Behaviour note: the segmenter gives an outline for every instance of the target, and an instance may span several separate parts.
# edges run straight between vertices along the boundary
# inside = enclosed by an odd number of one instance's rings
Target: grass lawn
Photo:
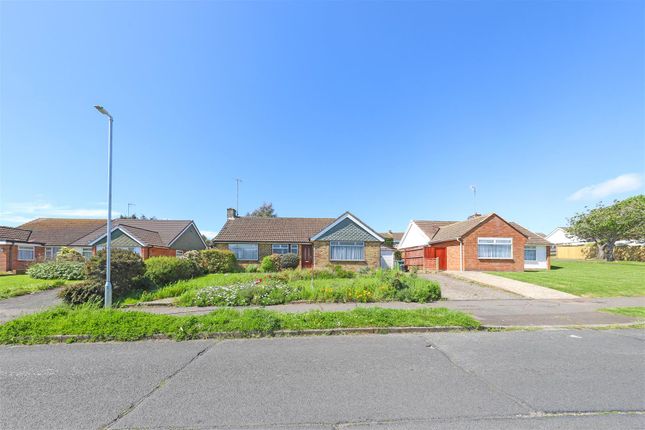
[[[608,262],[584,260],[554,260],[552,262],[552,270],[548,271],[522,272],[488,272],[492,274],[544,286],[583,297],[641,296],[645,296],[645,263],[639,262]]]
[[[167,298],[176,298],[175,303],[181,306],[225,306],[270,305],[288,303],[296,301],[307,302],[376,302],[397,300],[424,303],[440,299],[440,288],[436,282],[401,273],[379,271],[355,275],[351,277],[336,277],[328,272],[320,274],[311,282],[310,272],[294,270],[270,274],[260,273],[211,274],[188,280],[180,281],[153,291],[135,294],[123,300],[123,304]]]
[[[645,307],[617,307],[613,308],[606,308],[602,309],[600,311],[613,313],[627,316],[645,319]]]
[[[31,278],[27,275],[4,275],[0,277],[0,299],[5,299],[10,297],[28,294],[35,292],[49,289],[64,285],[67,282],[75,282],[77,281],[54,280],[49,280],[35,279]]]
[[[195,316],[177,316],[152,314],[141,312],[129,312],[116,309],[107,310],[89,306],[77,307],[60,306],[47,311],[22,317],[0,325],[0,344],[26,344],[47,343],[50,335],[90,335],[89,341],[130,341],[142,339],[157,334],[163,334],[177,340],[195,339],[207,333],[236,332],[244,336],[270,335],[277,330],[290,330],[371,327],[409,327],[456,326],[467,328],[478,328],[480,323],[465,313],[444,308],[431,308],[408,310],[373,308],[358,308],[351,311],[327,312],[315,311],[304,313],[281,313],[259,309],[236,310],[232,309],[221,309],[205,315]]]

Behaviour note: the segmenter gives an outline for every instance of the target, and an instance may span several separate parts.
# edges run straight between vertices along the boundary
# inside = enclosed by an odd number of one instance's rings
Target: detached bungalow
[[[405,264],[427,270],[441,270],[464,271],[468,270],[489,271],[521,271],[535,269],[550,269],[549,242],[541,237],[516,223],[509,223],[495,213],[485,215],[475,215],[464,221],[425,221],[415,220],[411,221],[398,247],[403,253]]]
[[[45,246],[44,259],[49,260],[54,259],[62,247],[71,247],[80,253],[86,258],[92,257],[92,247],[88,246],[73,246],[72,244],[82,237],[105,225],[105,220],[97,219],[78,219],[56,218],[38,218],[22,225],[18,228],[32,231],[31,239],[38,242],[42,242]]]
[[[38,242],[33,240],[31,231],[24,229],[0,226],[0,272],[10,272],[21,273],[25,271],[32,262],[43,259],[45,250],[44,243]]]
[[[199,231],[192,220],[155,220],[115,219],[112,225],[111,240],[113,249],[128,249],[145,259],[156,256],[181,256],[185,251],[206,249],[207,247]],[[93,253],[104,248],[106,243],[107,235],[105,223],[100,227],[70,244],[75,247],[90,247]]]
[[[227,209],[227,222],[212,242],[215,248],[232,250],[242,265],[257,264],[267,255],[293,253],[300,257],[300,267],[305,268],[320,268],[331,265],[339,265],[347,269],[356,270],[363,267],[378,268],[381,263],[381,244],[385,241],[381,236],[351,213],[346,212],[336,219],[331,218],[239,217],[234,209]]]

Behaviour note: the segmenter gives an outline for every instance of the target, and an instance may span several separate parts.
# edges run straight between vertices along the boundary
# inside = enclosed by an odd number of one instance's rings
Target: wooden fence
[[[404,264],[409,268],[415,267],[417,270],[424,271],[430,271],[435,272],[439,270],[439,259],[437,258],[425,257],[425,247],[417,247],[415,248],[410,248],[403,251],[403,256]]]

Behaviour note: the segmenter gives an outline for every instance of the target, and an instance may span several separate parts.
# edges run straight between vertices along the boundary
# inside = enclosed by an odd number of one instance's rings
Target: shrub
[[[280,255],[280,268],[283,269],[294,269],[298,267],[300,261],[298,255],[294,253],[289,253],[285,254]]]
[[[84,263],[69,261],[49,261],[47,262],[32,264],[27,270],[27,274],[31,277],[37,279],[54,279],[77,280],[84,279]]]
[[[235,272],[237,268],[237,261],[233,252],[227,250],[211,249],[201,251],[201,254],[204,260],[207,273],[228,273]]]
[[[346,269],[339,265],[336,265],[332,267],[331,271],[333,275],[333,277],[340,278],[352,278],[356,275],[353,271]]]
[[[192,278],[199,275],[201,270],[199,266],[193,260],[185,258],[178,258],[166,256],[148,258],[145,262],[145,277],[158,286],[163,286],[180,280]]]
[[[102,304],[104,296],[104,286],[96,283],[97,282],[84,282],[86,283],[72,284],[66,284],[61,290],[58,295],[66,303],[72,305],[79,305],[87,303],[97,303]]]
[[[264,272],[276,272],[280,270],[281,266],[281,256],[277,254],[273,254],[264,257],[261,262],[260,268]]]
[[[75,250],[71,248],[67,247],[62,247],[56,256],[56,261],[59,262],[67,261],[84,263],[85,259],[82,254]]]
[[[411,302],[425,303],[438,300],[441,298],[441,292],[438,283],[418,278],[406,280],[407,288],[397,291],[397,299],[402,301]]]
[[[619,246],[615,247],[614,252],[614,258],[618,261],[636,261],[645,262],[645,246],[630,246],[627,245],[623,246]]]
[[[192,250],[184,253],[180,258],[189,260],[193,262],[199,270],[201,275],[207,272],[207,266],[205,260],[201,252],[196,250]]]
[[[245,271],[248,273],[255,273],[259,272],[259,268],[258,265],[254,264],[250,264],[246,266]]]
[[[203,288],[196,293],[191,304],[197,306],[237,306],[260,305],[272,305],[281,304],[291,301],[291,295],[294,293],[294,289],[285,284],[278,282],[264,282],[260,279],[228,286],[214,286]]]
[[[122,296],[139,287],[141,280],[145,273],[145,266],[143,261],[140,256],[128,250],[120,249],[113,249],[111,252],[111,281],[113,289],[113,296],[116,297]],[[91,283],[102,286],[105,284],[106,252],[102,249],[85,264],[86,279]]]

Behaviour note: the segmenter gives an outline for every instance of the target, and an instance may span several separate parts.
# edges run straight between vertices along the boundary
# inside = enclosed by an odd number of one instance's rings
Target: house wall
[[[464,270],[489,271],[524,271],[524,249],[527,238],[499,217],[495,216],[490,219],[463,238],[464,260]],[[481,237],[488,237],[509,238],[513,238],[512,251],[512,258],[500,260],[494,259],[479,259],[477,253],[477,239]],[[451,270],[459,270],[458,265],[456,269],[448,269]]]
[[[455,271],[460,271],[460,245],[458,241],[451,241],[437,246],[445,246],[447,259],[446,270]]]
[[[259,242],[258,245],[258,260],[254,261],[246,260],[238,261],[238,264],[244,267],[253,264],[259,264],[263,258],[272,254],[272,247],[273,243],[279,243],[277,242]],[[214,249],[226,250],[230,249],[228,247],[229,243],[215,243],[213,246]],[[298,244],[298,255],[300,259],[301,257],[302,243],[293,242],[289,242],[289,244]],[[239,243],[237,242],[230,242],[233,243]],[[300,260],[300,265],[302,263]]]
[[[365,249],[364,253],[365,257],[365,261],[345,261],[341,262],[337,261],[330,261],[329,241],[314,241],[314,267],[319,269],[329,266],[339,266],[349,270],[357,270],[364,267],[376,269],[380,267],[380,251],[381,243],[377,241],[373,241],[365,242]]]
[[[0,271],[5,272],[9,271],[19,273],[24,273],[31,264],[44,261],[44,257],[45,247],[38,245],[29,245],[34,247],[35,251],[35,256],[34,260],[28,261],[22,261],[18,260],[18,245],[10,245],[0,245],[1,252],[0,255]]]
[[[527,270],[539,270],[550,269],[550,258],[548,246],[540,245],[526,245],[529,246],[535,246],[536,250],[536,260],[534,261],[525,260],[524,269]]]
[[[175,240],[172,244],[172,248],[182,250],[200,250],[206,248],[199,234],[194,225],[190,225],[190,227],[184,231],[182,235]]]
[[[409,225],[407,230],[397,248],[401,249],[422,246],[426,245],[428,243],[429,239],[415,223],[411,222]]]

